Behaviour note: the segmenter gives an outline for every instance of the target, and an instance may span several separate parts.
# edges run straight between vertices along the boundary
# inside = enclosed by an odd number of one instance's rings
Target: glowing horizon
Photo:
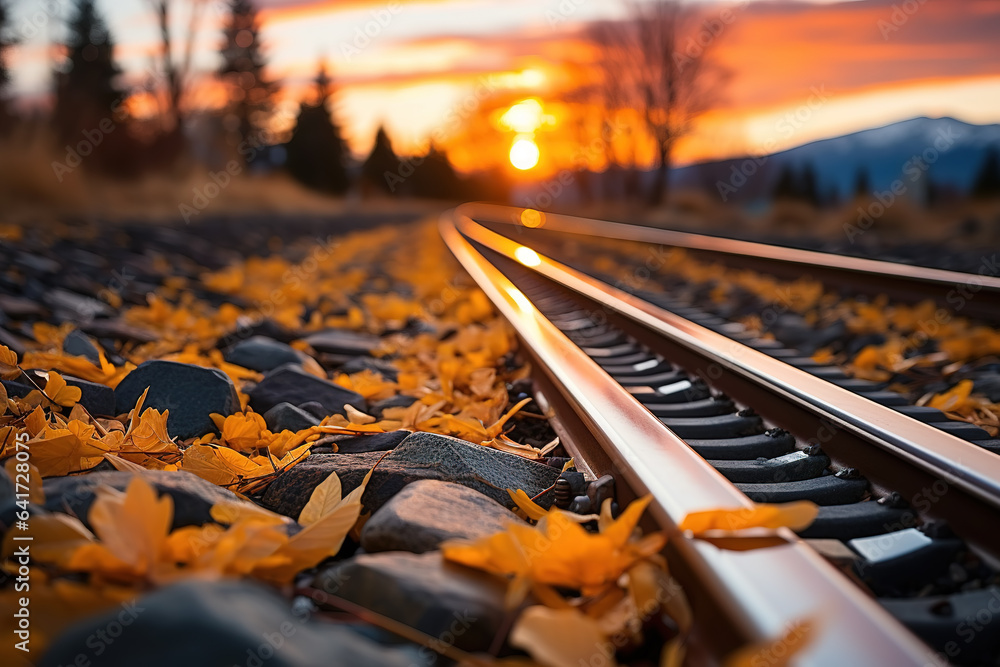
[[[493,164],[509,167],[515,134],[529,134],[541,157],[531,171],[539,176],[557,170],[573,141],[559,108],[564,93],[573,86],[574,69],[592,57],[579,32],[586,21],[613,16],[619,9],[614,0],[593,0],[554,20],[548,6],[529,0],[427,0],[390,3],[356,0],[259,0],[271,75],[284,83],[278,102],[283,124],[289,124],[321,57],[330,63],[338,89],[336,113],[353,154],[360,157],[369,150],[377,127],[384,123],[401,153],[422,152],[432,138],[445,143],[460,170],[481,164],[485,154]],[[887,0],[816,3],[783,0],[736,6],[716,45],[715,59],[733,73],[731,83],[722,91],[716,107],[697,120],[694,132],[676,145],[676,165],[783,148],[920,116],[948,116],[979,124],[1000,122],[1000,53],[994,36],[1000,31],[1000,3],[993,0],[967,0],[942,7],[930,2],[900,20]],[[157,46],[155,25],[144,0],[97,0],[117,40],[116,54],[130,82],[139,80]],[[471,152],[458,145],[467,131],[463,109],[485,103],[478,91],[486,84],[507,110],[521,100],[538,100],[550,116],[546,126],[519,132],[511,118],[511,128],[494,125],[496,140]],[[58,38],[57,22],[51,18],[39,33],[12,52],[13,91],[30,105],[45,105],[52,51],[48,40]],[[222,95],[208,75],[213,69],[221,15],[214,1],[196,46],[195,65],[199,73],[188,104],[199,109],[217,106]],[[13,16],[17,28],[36,5],[28,0],[15,0]],[[827,99],[799,120],[818,88]],[[796,119],[789,133],[788,113]],[[183,12],[174,21],[183,25]]]

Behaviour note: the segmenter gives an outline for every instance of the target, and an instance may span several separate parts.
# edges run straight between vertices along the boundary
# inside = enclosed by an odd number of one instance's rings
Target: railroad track
[[[626,487],[618,489],[619,501],[652,493],[651,519],[670,534],[668,559],[692,600],[697,621],[693,644],[708,658],[724,656],[739,645],[775,638],[804,617],[816,621],[816,637],[796,659],[803,665],[995,664],[1000,650],[1000,581],[996,568],[1000,551],[1000,458],[986,447],[963,438],[962,426],[943,431],[928,411],[898,410],[886,393],[832,374],[808,372],[774,356],[771,344],[749,339],[722,320],[702,317],[669,301],[629,293],[546,256],[534,239],[568,232],[678,245],[760,266],[765,249],[748,244],[548,215],[544,232],[505,224],[519,218],[520,210],[476,205],[449,211],[439,226],[450,249],[515,329],[535,367],[540,402],[553,410],[555,428],[582,468],[595,478],[612,472]],[[798,536],[786,529],[748,550],[727,550],[680,535],[676,525],[690,512],[808,498],[822,507],[816,521]],[[869,291],[877,274],[878,289],[899,299],[946,298],[960,276],[885,266],[878,262],[843,258],[824,266],[828,279]],[[794,271],[818,258],[811,252],[771,249],[775,265]],[[985,278],[969,314],[997,303],[1000,281]],[[914,290],[910,274],[920,273],[921,288]]]

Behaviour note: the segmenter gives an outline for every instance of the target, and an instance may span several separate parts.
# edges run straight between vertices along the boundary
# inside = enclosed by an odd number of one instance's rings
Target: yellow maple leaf
[[[711,530],[736,531],[751,528],[775,529],[785,527],[795,530],[802,530],[812,523],[819,511],[818,506],[810,501],[797,501],[781,504],[756,504],[750,508],[744,508],[709,510],[690,513],[681,522],[679,526],[680,530],[693,532],[696,536]]]
[[[169,415],[169,410],[165,410],[161,413],[154,408],[147,408],[140,416],[137,423],[133,419],[133,427],[128,436],[135,447],[144,452],[175,452],[180,451],[169,436],[167,428],[167,422]]]
[[[297,521],[302,525],[307,526],[312,524],[326,514],[334,510],[342,499],[342,486],[339,477],[334,471],[314,489],[308,501],[300,513]]]
[[[510,641],[512,645],[525,650],[537,661],[548,667],[576,667],[583,665],[599,664],[613,667],[618,664],[615,659],[613,644],[607,640],[598,621],[572,607],[561,609],[552,609],[548,607],[535,605],[526,608],[519,616],[511,632]]]
[[[35,437],[27,442],[32,454],[32,460],[43,477],[64,476],[71,473],[89,469],[99,464],[109,447],[102,442],[91,438],[95,428],[78,421],[70,421],[66,429],[54,429],[46,427]]]
[[[262,436],[267,430],[267,426],[262,416],[249,410],[224,417],[216,413],[211,414],[212,419],[220,429],[222,440],[232,448],[242,452],[249,452],[261,447]]]
[[[18,365],[17,354],[4,345],[0,345],[0,378],[7,380],[12,380],[21,375],[21,371]]]
[[[650,495],[630,503],[618,519],[596,534],[589,533],[566,513],[556,509],[550,511],[533,527],[523,524],[511,523],[506,530],[471,542],[459,540],[447,541],[441,547],[445,559],[490,572],[540,584],[580,589],[586,593],[597,591],[613,582],[637,562],[658,552],[666,543],[665,534],[655,533],[639,540],[631,540],[642,513],[651,501]],[[515,585],[524,588],[522,580]]]
[[[158,561],[170,530],[173,517],[173,500],[168,494],[158,497],[157,491],[142,477],[137,475],[132,478],[124,494],[117,493],[99,492],[90,510],[88,517],[95,533],[102,543],[115,557],[131,566],[137,574],[147,574]]]
[[[188,447],[184,452],[180,469],[190,472],[219,486],[233,486],[245,479],[257,477],[273,471],[270,465],[266,467],[256,463],[240,453],[230,448],[199,444]]]

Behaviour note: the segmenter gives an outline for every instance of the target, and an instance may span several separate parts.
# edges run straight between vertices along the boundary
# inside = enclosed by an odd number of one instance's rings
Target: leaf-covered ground
[[[954,419],[975,423],[996,438],[1000,433],[1000,330],[964,316],[960,307],[976,296],[975,282],[956,286],[953,310],[943,309],[930,300],[913,305],[890,301],[884,294],[871,299],[844,296],[813,278],[787,280],[751,270],[736,269],[695,257],[683,249],[646,246],[627,242],[603,241],[599,249],[584,243],[555,250],[555,258],[568,256],[630,289],[662,291],[708,308],[744,325],[749,332],[802,349],[819,363],[841,365],[851,376],[889,384],[889,388],[909,396],[915,403],[941,409]]]
[[[262,252],[236,240],[244,255],[222,264],[187,231],[192,256],[204,249],[201,262],[186,255],[184,235],[165,235],[171,243],[136,243],[138,231],[67,228],[4,231],[3,249],[11,258],[0,283],[0,337],[0,457],[7,475],[2,510],[4,573],[0,594],[5,609],[30,608],[30,660],[35,661],[72,625],[183,581],[245,580],[273,586],[288,598],[309,593],[314,569],[333,559],[348,561],[368,516],[361,498],[387,451],[349,493],[335,471],[309,489],[308,500],[295,516],[280,515],[255,503],[274,482],[315,457],[337,456],[339,444],[392,431],[420,431],[452,436],[469,444],[572,472],[572,467],[530,395],[530,369],[520,361],[512,331],[457,266],[429,223],[385,227],[321,240],[310,238],[286,244],[271,236]],[[532,657],[506,658],[502,662],[567,666],[599,657],[607,664],[679,664],[692,621],[683,595],[660,554],[667,537],[659,533],[642,537],[636,527],[649,498],[615,512],[609,499],[584,517],[535,503],[552,488],[531,499],[522,489],[508,489],[520,521],[483,538],[445,541],[437,557],[488,573],[504,583],[507,624],[493,645],[477,647],[476,656],[359,609],[352,616],[452,658],[478,664],[496,663],[499,652],[521,649]],[[300,429],[274,429],[250,406],[252,392],[267,374],[225,360],[231,348],[257,334],[289,341],[301,372],[359,394],[370,412],[346,404]],[[92,414],[85,406],[96,386],[115,389],[140,365],[153,359],[216,369],[232,382],[238,402],[227,414],[213,413],[205,431],[178,438],[169,428],[171,408],[150,398],[169,388],[152,386],[113,414]],[[808,524],[816,508],[799,506],[693,517],[688,540],[714,532]],[[208,500],[208,517],[191,521],[191,510],[157,487],[163,476],[187,474],[232,492]],[[99,484],[84,514],[73,513],[73,498],[45,497],[50,482],[110,472],[130,476],[120,488]],[[352,356],[340,353],[311,336],[322,333],[374,336],[372,347]],[[94,249],[127,263],[110,279],[90,254]],[[27,656],[10,640],[0,648],[6,665]],[[749,664],[765,647],[747,647],[731,664]],[[5,637],[26,626],[15,616],[4,614]],[[806,622],[782,646],[805,645]]]

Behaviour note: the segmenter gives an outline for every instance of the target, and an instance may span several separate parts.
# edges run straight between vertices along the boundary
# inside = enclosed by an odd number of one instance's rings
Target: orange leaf
[[[812,523],[819,511],[818,506],[809,501],[797,501],[783,504],[758,504],[750,508],[708,510],[688,514],[681,522],[679,528],[683,531],[690,531],[697,535],[710,530],[736,531],[751,528],[761,528],[774,529],[785,527],[800,531]]]

